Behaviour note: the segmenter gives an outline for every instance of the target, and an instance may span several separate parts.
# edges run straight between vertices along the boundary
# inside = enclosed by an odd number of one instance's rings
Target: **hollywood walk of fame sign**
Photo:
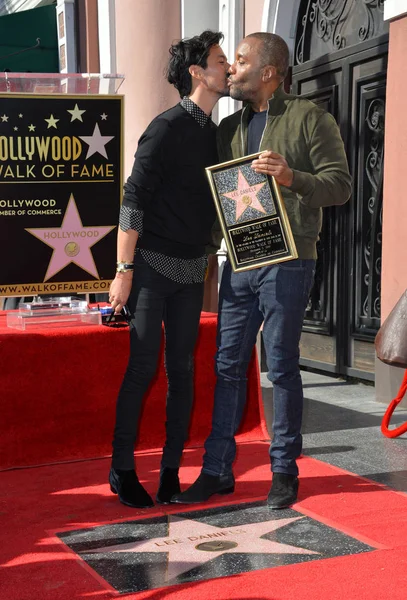
[[[129,593],[179,584],[233,575],[250,571],[371,551],[373,548],[352,537],[291,509],[271,512],[264,502],[256,502],[181,513],[58,533],[58,537],[113,589],[120,593]]]
[[[257,153],[238,159],[212,166],[206,169],[226,245],[233,270],[237,272],[297,258],[296,248],[280,189],[275,179],[256,172],[251,168],[251,162],[261,153]]]
[[[107,291],[115,271],[117,227],[122,188],[122,169],[123,103],[121,95],[46,95],[3,93],[0,97],[0,296],[31,296],[47,294],[56,295]]]

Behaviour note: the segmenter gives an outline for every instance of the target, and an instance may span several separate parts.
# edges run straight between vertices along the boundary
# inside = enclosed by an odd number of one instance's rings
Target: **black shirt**
[[[133,229],[139,232],[138,250],[146,261],[160,273],[180,283],[203,282],[207,260],[202,244],[199,248],[196,243],[208,237],[216,214],[203,168],[218,161],[215,145],[216,127],[209,117],[191,100],[185,97],[180,104],[154,119],[140,139],[132,174],[125,185],[125,195],[120,216],[120,226],[122,230]],[[155,176],[146,184],[139,186],[143,181],[143,173],[151,172],[157,162],[163,161],[153,173],[161,173],[161,180],[157,183]],[[172,202],[159,189],[166,184],[174,186]],[[169,223],[168,233],[159,228],[161,235],[157,236],[157,218]],[[150,210],[149,205],[156,200],[157,194],[160,201],[155,210]],[[169,173],[162,168],[166,163],[173,166]],[[194,258],[183,258],[192,254],[200,254]],[[184,199],[184,206],[179,202],[179,198]],[[179,178],[174,181],[175,170]],[[181,235],[176,235],[177,228]]]
[[[248,154],[253,154],[259,152],[260,145],[262,136],[266,125],[267,114],[267,110],[259,112],[252,111],[249,117],[248,132]]]
[[[211,229],[216,217],[215,208],[204,167],[217,163],[216,138],[216,126],[210,121],[202,128],[187,110],[184,110],[179,104],[154,119],[140,139],[132,172],[124,187],[123,205],[144,210],[143,235],[137,247],[161,252],[169,256],[184,258],[196,258],[205,254],[205,247],[211,240]]]

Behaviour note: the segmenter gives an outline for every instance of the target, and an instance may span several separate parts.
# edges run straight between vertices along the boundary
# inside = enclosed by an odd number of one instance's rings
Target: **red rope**
[[[387,409],[383,417],[381,425],[381,430],[384,436],[390,438],[394,438],[399,436],[407,431],[407,422],[400,426],[389,431],[388,427],[392,415],[396,407],[402,400],[407,390],[407,371],[406,369],[403,381],[399,390],[398,394],[395,399],[392,400]]]

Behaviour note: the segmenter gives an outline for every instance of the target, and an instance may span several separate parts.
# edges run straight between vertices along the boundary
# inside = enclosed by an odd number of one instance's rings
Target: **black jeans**
[[[178,468],[180,462],[185,441],[187,436],[193,399],[193,372],[194,350],[198,332],[203,299],[204,284],[179,284],[158,273],[144,261],[139,252],[136,256],[132,290],[127,304],[133,317],[130,326],[130,357],[118,397],[116,411],[116,423],[114,432],[112,466],[116,469],[130,470],[134,468],[134,447],[143,397],[156,371],[161,342],[162,322],[164,322],[165,338],[165,364],[168,381],[168,390],[166,404],[166,439],[162,459],[162,467]]]

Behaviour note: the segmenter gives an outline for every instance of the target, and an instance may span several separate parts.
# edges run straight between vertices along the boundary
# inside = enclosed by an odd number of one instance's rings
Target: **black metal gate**
[[[383,21],[383,0],[302,0],[299,10],[292,82],[292,91],[307,97],[333,114],[339,124],[346,148],[353,180],[353,192],[351,200],[344,206],[325,209],[323,230],[319,244],[316,278],[306,315],[301,344],[301,364],[329,372],[372,380],[374,376],[374,338],[380,324],[381,230],[382,206],[384,131],[388,42],[387,25]]]

